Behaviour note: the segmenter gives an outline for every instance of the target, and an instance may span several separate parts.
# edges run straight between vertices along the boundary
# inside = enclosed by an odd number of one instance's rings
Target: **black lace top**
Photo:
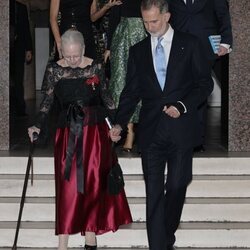
[[[40,110],[38,114],[36,126],[42,128],[54,101],[55,97],[57,98],[60,108],[57,127],[64,127],[69,126],[70,122],[69,112],[72,117],[72,110],[74,110],[73,115],[78,112],[83,112],[83,125],[90,125],[102,122],[106,116],[112,116],[115,111],[115,106],[111,97],[108,92],[103,72],[101,65],[94,61],[91,65],[84,68],[77,68],[63,67],[55,63],[48,64],[45,74],[44,79],[42,92],[45,94],[40,106]]]

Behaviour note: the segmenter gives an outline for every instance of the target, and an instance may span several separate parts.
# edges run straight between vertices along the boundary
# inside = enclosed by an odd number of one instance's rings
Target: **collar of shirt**
[[[164,48],[165,57],[166,61],[166,65],[167,65],[169,57],[171,47],[174,33],[174,31],[170,24],[167,31],[163,36],[162,35],[163,39],[161,43]],[[155,49],[156,48],[158,41],[158,37],[155,37],[151,36],[151,40],[152,54],[154,59]]]
[[[183,1],[186,5],[186,0],[184,0]],[[192,3],[194,3],[194,0],[192,0]]]

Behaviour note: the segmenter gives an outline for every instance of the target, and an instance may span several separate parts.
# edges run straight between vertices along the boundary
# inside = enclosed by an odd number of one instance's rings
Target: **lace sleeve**
[[[48,64],[46,69],[43,81],[42,88],[42,93],[44,94],[42,102],[41,101],[39,112],[37,116],[36,123],[36,127],[41,128],[43,127],[47,119],[48,114],[51,107],[53,103],[54,99],[54,87],[57,81],[58,81],[58,77],[56,77],[55,68],[54,70],[53,64]]]
[[[98,64],[98,74],[100,78],[101,92],[101,97],[104,105],[108,112],[110,119],[111,117],[112,121],[115,115],[116,110],[115,108],[115,104],[112,98],[111,94],[108,89],[107,82],[106,78],[105,77],[104,68],[102,64]]]

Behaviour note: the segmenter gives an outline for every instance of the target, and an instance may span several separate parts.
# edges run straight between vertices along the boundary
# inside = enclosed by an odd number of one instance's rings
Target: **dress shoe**
[[[172,245],[168,246],[167,245],[167,250],[176,250],[176,248]]]
[[[205,149],[203,145],[198,145],[200,146],[195,147],[193,151],[196,152],[201,152],[199,153],[205,152]]]
[[[122,151],[128,153],[130,153],[132,150],[132,148],[125,148],[123,147]]]
[[[87,250],[97,250],[97,246],[95,245],[96,246],[92,246],[85,244],[84,249]]]

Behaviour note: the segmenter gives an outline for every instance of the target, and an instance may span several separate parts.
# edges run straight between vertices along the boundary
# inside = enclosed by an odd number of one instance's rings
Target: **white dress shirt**
[[[174,32],[173,28],[169,25],[169,27],[166,33],[162,36],[163,38],[163,40],[161,41],[162,47],[163,45],[164,50],[166,65],[168,65],[169,56],[172,43]],[[155,51],[158,41],[158,37],[155,37],[151,36],[151,44],[153,60],[154,64],[154,68],[156,69],[155,64],[155,60],[154,55],[155,57]]]
[[[162,45],[164,49],[165,58],[166,62],[166,66],[168,67],[168,64],[170,52],[172,44],[174,33],[174,31],[170,24],[167,31],[163,36],[162,35],[163,39],[161,42]],[[156,73],[155,60],[155,51],[158,41],[158,37],[155,37],[151,36],[151,44],[152,52],[153,62],[155,71]],[[177,101],[182,104],[184,108],[184,113],[188,112],[187,111],[185,104],[180,101]]]

